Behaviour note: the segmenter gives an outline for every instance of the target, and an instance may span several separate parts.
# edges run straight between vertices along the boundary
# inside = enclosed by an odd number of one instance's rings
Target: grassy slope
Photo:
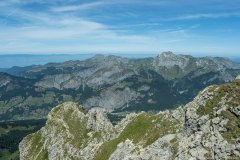
[[[160,137],[166,134],[174,133],[178,130],[178,125],[176,121],[171,121],[161,115],[151,115],[147,113],[142,113],[130,122],[121,133],[118,137],[110,141],[104,143],[101,147],[95,158],[97,160],[105,160],[109,158],[112,153],[116,150],[117,146],[120,142],[124,142],[127,138],[133,141],[133,143],[137,144],[137,143],[145,147],[151,144]],[[162,124],[160,125],[162,126],[157,126],[158,123]]]

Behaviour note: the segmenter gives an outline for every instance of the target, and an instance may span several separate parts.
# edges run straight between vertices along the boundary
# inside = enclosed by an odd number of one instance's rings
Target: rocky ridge
[[[155,69],[156,70],[167,79],[172,79],[184,77],[186,75],[192,72],[196,74],[196,76],[204,73],[220,71],[224,74],[228,74],[229,78],[226,78],[226,81],[232,80],[233,77],[229,77],[230,76],[226,70],[229,69],[238,69],[240,68],[240,64],[238,64],[234,62],[227,58],[217,57],[202,57],[196,58],[192,56],[188,55],[177,55],[169,51],[168,52],[164,52],[156,57],[153,61],[153,65]]]
[[[105,111],[99,108],[93,109],[88,112],[84,111],[80,106],[74,103],[65,103],[55,108],[50,112],[46,125],[39,131],[29,135],[23,139],[19,146],[21,159],[93,159],[102,160],[109,159],[113,160],[132,159],[136,160],[145,159],[180,159],[240,159],[240,82],[237,78],[233,82],[221,85],[215,85],[208,87],[202,91],[195,97],[193,101],[182,107],[153,114],[144,112],[129,115],[115,126],[112,125],[106,117]]]
[[[24,139],[20,145],[20,152],[22,152],[21,159],[77,159],[81,158],[88,159],[93,159],[96,150],[100,147],[103,142],[107,141],[116,137],[119,133],[129,122],[136,114],[131,114],[126,117],[122,122],[115,126],[107,119],[106,112],[103,108],[94,108],[87,112],[79,105],[71,102],[67,102],[54,108],[50,113],[45,127],[44,127],[36,133],[30,135]],[[37,154],[31,155],[29,154],[29,150],[30,151]],[[32,145],[36,145],[36,147],[32,147]]]

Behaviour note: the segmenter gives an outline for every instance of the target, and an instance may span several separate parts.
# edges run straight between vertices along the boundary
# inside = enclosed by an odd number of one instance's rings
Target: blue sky
[[[201,55],[236,56],[240,55],[240,0],[107,0],[96,1],[77,0],[0,0],[0,54],[35,54],[76,53],[157,53],[169,50],[178,53]]]

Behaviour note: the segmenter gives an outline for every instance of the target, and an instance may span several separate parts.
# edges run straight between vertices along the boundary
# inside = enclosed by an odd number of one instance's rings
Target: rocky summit
[[[190,102],[184,106],[171,110],[167,110],[156,114],[143,112],[137,114],[133,113],[128,115],[117,124],[113,125],[108,119],[106,115],[106,110],[102,108],[93,108],[87,112],[78,104],[70,102],[60,105],[52,109],[48,116],[48,119],[45,126],[35,133],[29,135],[22,140],[19,146],[21,160],[25,160],[34,159],[38,160],[47,159],[76,159],[113,160],[139,160],[143,159],[148,160],[150,159],[155,160],[163,159],[167,160],[174,159],[178,160],[191,159],[195,160],[200,159],[229,159],[234,160],[240,159],[240,80],[236,79],[230,83],[219,85],[212,85],[203,90]]]

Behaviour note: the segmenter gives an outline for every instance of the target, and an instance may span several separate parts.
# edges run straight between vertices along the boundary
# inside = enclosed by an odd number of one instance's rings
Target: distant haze
[[[50,63],[62,62],[72,60],[85,60],[85,59],[93,57],[95,54],[52,54],[50,55],[0,55],[0,68],[9,68],[15,66],[19,66],[21,67],[33,65],[41,65],[45,64]],[[136,58],[140,58],[153,57],[157,56],[157,54],[110,54],[113,55],[117,55],[123,57],[132,58],[132,59]],[[240,63],[240,55],[239,57],[235,56],[236,57],[230,57],[232,60]],[[200,57],[202,56],[198,56],[196,57]]]
[[[72,60],[85,60],[85,59],[93,57],[95,54],[52,54],[50,55],[0,55],[0,68],[9,68],[15,66],[21,66],[19,67],[34,65],[42,65],[47,63],[51,63],[62,62]],[[158,54],[118,54],[119,56],[131,58],[139,58],[150,57],[154,57]]]

